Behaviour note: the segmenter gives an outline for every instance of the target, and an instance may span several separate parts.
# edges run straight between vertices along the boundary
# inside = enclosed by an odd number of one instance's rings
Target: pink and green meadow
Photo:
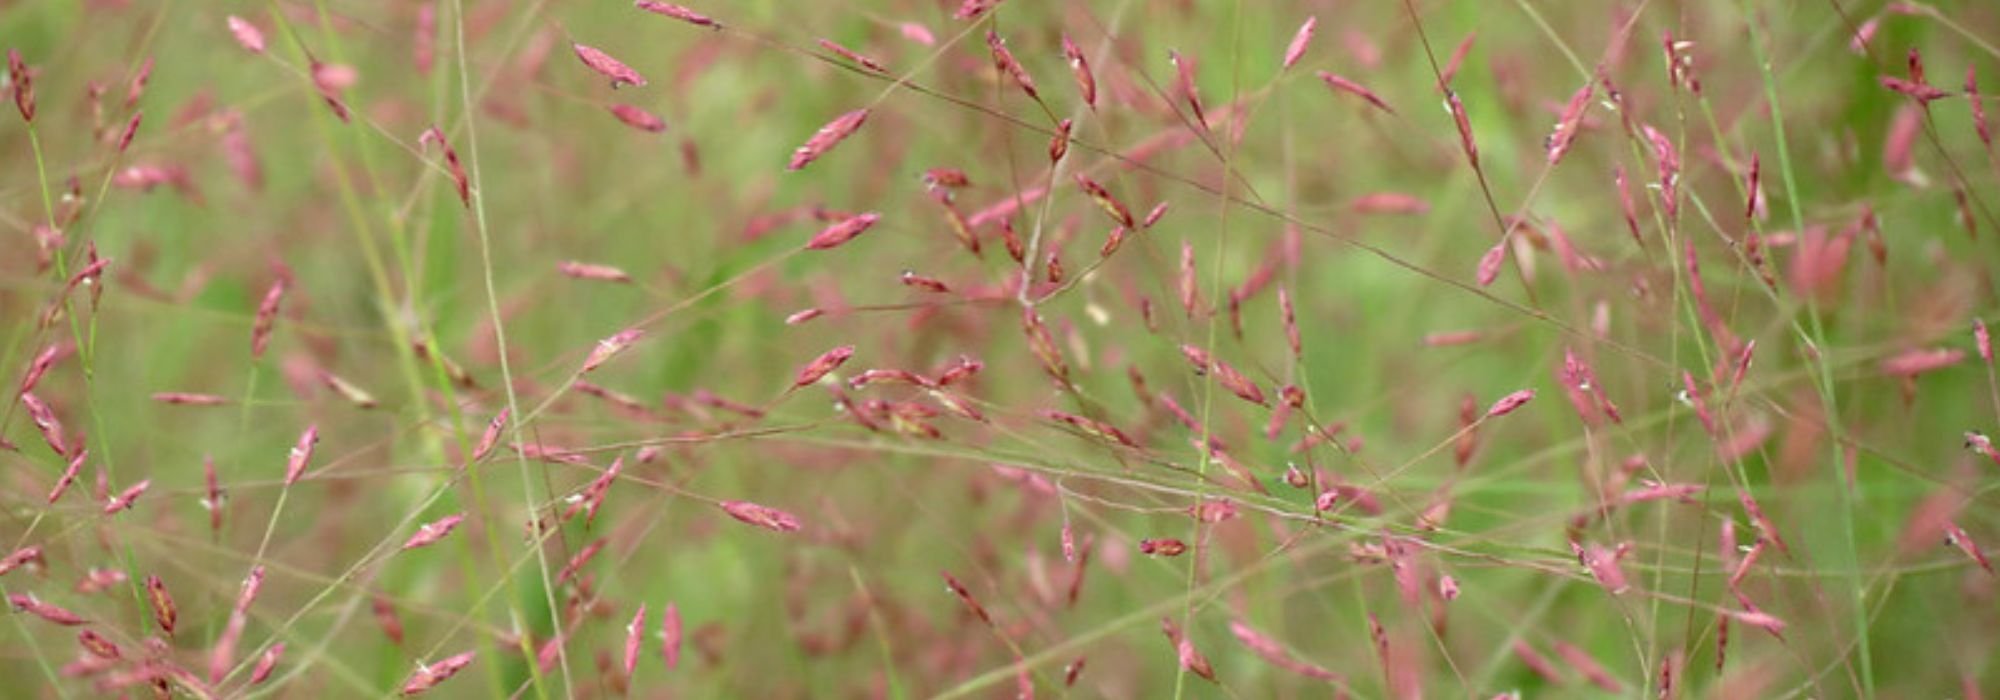
[[[0,11],[0,387],[0,670],[4,697],[925,698],[1980,698],[2000,695],[2000,447],[2000,391],[1986,323],[2000,323],[2000,158],[1987,112],[2000,110],[2000,5],[1958,0],[1503,0],[664,2],[653,0],[12,0]]]

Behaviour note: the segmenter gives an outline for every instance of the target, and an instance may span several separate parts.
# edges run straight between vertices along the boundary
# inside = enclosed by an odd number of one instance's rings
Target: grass
[[[0,116],[0,365],[30,387],[0,410],[5,589],[17,614],[0,632],[0,661],[33,697],[89,697],[145,688],[190,697],[340,696],[1053,697],[1970,697],[1997,692],[1995,582],[1979,548],[2000,540],[1992,433],[2000,392],[1972,329],[1994,318],[1999,159],[1974,122],[2000,77],[1996,10],[1976,3],[1735,0],[1001,3],[969,19],[941,3],[694,4],[716,27],[621,3],[31,1],[0,8],[0,41],[22,57],[0,94],[31,77],[35,117]],[[867,120],[794,172],[785,161],[831,119],[867,107]],[[646,79],[614,89],[570,44],[593,46]],[[844,244],[807,250],[815,234],[867,211],[880,219]],[[1585,86],[1567,153],[1552,162],[1547,138]],[[289,452],[310,424],[320,433],[297,483],[284,478]],[[1086,56],[1098,98],[1084,101],[1063,41]],[[1166,209],[1102,254],[1121,207],[1135,219]],[[989,30],[1036,85],[1032,94],[995,62]],[[1308,16],[1318,27],[1296,66],[1280,60]],[[214,459],[221,526],[211,530],[203,462]],[[423,525],[464,518],[427,546],[403,548]],[[658,116],[664,131],[633,127],[612,104]],[[231,34],[232,13],[264,37],[257,52]],[[103,659],[77,640],[85,629],[119,648]],[[255,566],[265,582],[246,607],[237,594]],[[885,65],[877,72],[824,46],[821,38]],[[939,188],[935,168],[963,171],[969,185]],[[1943,90],[1927,103],[1884,77]],[[815,357],[826,376],[793,386]]]

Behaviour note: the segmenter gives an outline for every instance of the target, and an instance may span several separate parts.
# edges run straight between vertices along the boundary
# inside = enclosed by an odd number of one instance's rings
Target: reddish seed
[[[1135,227],[1135,222],[1129,210],[1121,201],[1116,198],[1101,184],[1079,172],[1073,177],[1079,188],[1113,219],[1116,224],[1130,229]]]
[[[1315,35],[1317,20],[1316,16],[1309,16],[1298,29],[1283,55],[1281,66],[1285,69],[1290,69],[1300,60],[1306,51]]]
[[[790,513],[754,503],[739,501],[722,501],[719,506],[730,516],[744,523],[779,532],[795,532],[801,530],[801,523]]]
[[[1162,201],[1151,210],[1149,212],[1143,220],[1141,225],[1145,228],[1151,228],[1162,218],[1169,208],[1170,202]]]
[[[1331,88],[1358,96],[1373,106],[1393,115],[1396,112],[1371,90],[1347,78],[1321,70],[1316,75]]]
[[[174,633],[178,615],[174,601],[166,589],[162,580],[157,575],[147,575],[144,585],[156,622],[163,632],[170,636]]]
[[[665,131],[667,127],[666,123],[659,117],[641,108],[627,104],[617,103],[609,106],[608,110],[623,123],[636,129],[647,132],[656,133]]]
[[[226,23],[230,31],[239,45],[253,54],[262,54],[266,49],[266,42],[263,34],[257,27],[248,21],[234,15],[229,15],[226,19]]]
[[[808,308],[793,313],[787,316],[784,321],[786,325],[799,325],[808,322],[821,316],[826,312],[822,309],[818,308]]]
[[[635,86],[644,86],[648,83],[645,78],[633,69],[599,49],[576,43],[572,43],[573,50],[583,64],[587,67],[609,79],[613,90],[623,84],[629,84]]]
[[[1446,98],[1447,109],[1453,118],[1461,140],[1461,146],[1471,165],[1476,171],[1479,167],[1479,154],[1470,124],[1467,112],[1458,94],[1454,91],[1448,91]]]
[[[696,26],[720,29],[721,25],[712,19],[683,6],[671,4],[654,0],[635,0],[635,8],[651,12],[692,24]]]
[[[794,152],[786,169],[794,171],[800,170],[819,158],[850,136],[864,124],[870,112],[864,107],[844,114],[823,126]]]
[[[1951,96],[1950,92],[1930,85],[1889,76],[1880,76],[1879,81],[1883,87],[1916,100],[1921,104],[1927,104],[1932,101]]]
[[[122,650],[115,643],[91,630],[86,629],[80,631],[78,637],[78,643],[87,652],[99,658],[109,660],[116,660],[122,658]]]
[[[805,247],[810,250],[824,250],[834,248],[844,244],[865,232],[879,221],[880,215],[871,211],[843,219],[827,227],[811,238]]]
[[[445,159],[448,170],[453,178],[455,187],[463,206],[470,207],[470,185],[469,178],[455,151],[446,140],[443,132],[437,127],[433,125],[420,134],[418,141],[420,149],[427,149],[430,143],[437,144]]]
[[[33,73],[28,69],[22,56],[18,49],[10,48],[8,53],[9,73],[13,96],[18,111],[25,122],[32,123],[36,112],[36,104],[33,89]]]
[[[1059,382],[1068,382],[1068,367],[1061,353],[1057,348],[1040,315],[1031,307],[1023,307],[1023,327],[1031,350],[1040,361],[1046,373]]]
[[[1168,538],[1169,539],[1143,539],[1138,542],[1138,548],[1141,553],[1154,556],[1169,557],[1179,556],[1187,550],[1186,544],[1180,540]]]
[[[450,678],[471,663],[476,655],[476,651],[469,651],[443,659],[428,665],[420,664],[415,672],[403,685],[400,692],[404,695],[415,695],[423,693]]]
[[[963,0],[953,16],[955,19],[966,20],[976,19],[995,8],[1003,0]]]
[[[993,625],[993,621],[984,607],[977,602],[968,589],[947,571],[941,571],[949,592],[955,595],[976,617],[989,626]]]

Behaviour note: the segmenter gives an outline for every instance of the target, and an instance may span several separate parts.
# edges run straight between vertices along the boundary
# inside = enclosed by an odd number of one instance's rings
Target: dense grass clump
[[[720,2],[25,0],[0,7],[8,112],[0,122],[0,366],[14,382],[0,415],[0,589],[13,609],[0,635],[0,664],[19,697],[1253,697],[1972,697],[2000,692],[2000,606],[1986,547],[2000,541],[2000,393],[1985,323],[2000,311],[2000,163],[1987,113],[2000,80],[2000,6],[1970,2],[1612,0]]]

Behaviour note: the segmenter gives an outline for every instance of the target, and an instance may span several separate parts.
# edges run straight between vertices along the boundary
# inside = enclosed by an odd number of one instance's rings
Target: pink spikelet
[[[623,648],[622,667],[627,682],[634,675],[641,651],[644,634],[644,626],[646,614],[646,607],[642,602],[626,628],[626,637]]]
[[[645,86],[648,82],[642,75],[619,60],[596,48],[573,42],[572,47],[582,64],[610,80],[611,87],[615,89],[622,84],[629,84],[639,88]]]
[[[1552,166],[1558,163],[1569,150],[1577,134],[1593,93],[1594,83],[1587,83],[1574,93],[1561,115],[1547,142],[1548,163]]]
[[[868,230],[880,220],[880,214],[872,212],[868,212],[843,219],[823,229],[809,240],[805,247],[810,250],[825,250],[835,248],[852,240]]]
[[[1342,678],[1336,673],[1298,659],[1285,650],[1281,644],[1251,627],[1240,620],[1231,620],[1230,627],[1232,634],[1244,645],[1273,666],[1313,679],[1339,682]]]
[[[451,533],[465,517],[463,513],[459,513],[446,516],[438,520],[421,525],[413,535],[402,544],[401,549],[405,551],[435,544]]]
[[[420,664],[415,672],[406,681],[399,692],[406,696],[414,696],[428,691],[456,674],[471,663],[476,655],[476,651],[467,651],[426,665]]]
[[[54,409],[32,392],[20,394],[19,399],[30,419],[52,451],[59,455],[65,455],[68,449],[63,425],[55,413]]]
[[[274,644],[261,655],[250,677],[250,685],[256,685],[261,684],[269,679],[272,674],[286,647],[285,643],[279,642]]]
[[[728,515],[744,523],[783,533],[798,532],[802,526],[795,516],[787,512],[766,506],[744,501],[723,501],[719,505]]]
[[[1449,91],[1446,96],[1446,108],[1453,118],[1461,140],[1461,146],[1471,166],[1476,170],[1480,167],[1479,154],[1467,112],[1458,94],[1454,91]]]
[[[1607,549],[1599,545],[1593,544],[1586,546],[1571,542],[1571,547],[1579,562],[1606,591],[1614,595],[1622,594],[1631,588],[1619,562],[1629,551],[1629,546],[1622,545],[1615,549]]]
[[[205,490],[205,494],[200,503],[204,509],[208,511],[212,534],[219,534],[222,527],[225,501],[224,492],[220,486],[213,456],[205,456],[203,461]],[[51,501],[60,496],[60,493],[53,493]],[[75,475],[71,473],[66,473],[67,478],[73,479]]]
[[[235,15],[230,15],[226,17],[227,27],[239,45],[244,49],[254,54],[263,54],[266,49],[266,41],[264,35],[254,24]]]
[[[1314,37],[1317,25],[1317,16],[1309,16],[1298,29],[1283,55],[1281,66],[1285,69],[1290,69],[1302,58]]]
[[[31,545],[15,551],[0,559],[0,576],[3,576],[25,565],[43,562],[43,551],[41,547]]]
[[[628,273],[616,267],[572,261],[562,261],[557,264],[557,269],[560,274],[576,279],[602,281],[620,283],[629,283],[633,280]]]
[[[356,71],[350,66],[342,64],[331,64],[313,61],[310,66],[310,77],[322,99],[341,122],[350,122],[351,113],[343,97],[344,90],[355,82],[357,75]]]
[[[793,171],[802,169],[822,156],[857,131],[865,123],[870,111],[864,108],[845,113],[824,125],[792,154],[787,169]]]
[[[17,389],[17,393],[24,393],[32,391],[43,377],[67,352],[67,348],[62,344],[51,344],[43,349],[31,362],[23,376]]]
[[[1195,64],[1192,58],[1184,57],[1176,51],[1169,50],[1169,60],[1176,70],[1178,90],[1186,101],[1197,123],[1206,128],[1207,122],[1195,78]]]
[[[1062,38],[1063,54],[1071,68],[1080,96],[1086,105],[1094,110],[1096,106],[1097,88],[1094,76],[1087,59],[1081,49],[1065,34]]]
[[[658,133],[666,131],[667,125],[662,118],[634,105],[618,103],[610,105],[607,109],[610,113],[625,124],[635,129],[650,133]]]
[[[48,491],[48,501],[51,505],[58,500],[62,500],[62,494],[66,494],[72,485],[76,483],[76,475],[84,470],[84,458],[90,457],[90,450],[79,449],[74,456],[70,456],[70,465],[62,470],[62,476],[56,477],[56,485]]]
[[[443,132],[434,125],[425,130],[418,139],[419,147],[427,149],[430,144],[435,143],[443,155],[449,172],[454,181],[455,187],[463,206],[470,207],[470,180],[455,151],[446,140]]]
[[[1316,75],[1331,88],[1357,96],[1376,108],[1393,115],[1396,111],[1388,105],[1374,92],[1358,83],[1344,77],[1324,71],[1319,71]]]
[[[1210,662],[1192,643],[1171,619],[1162,617],[1163,632],[1175,649],[1178,662],[1181,668],[1213,683],[1219,682]]]
[[[1971,108],[1972,117],[1975,130],[1982,143],[1990,150],[1994,144],[1984,104],[1984,99],[1979,92],[1975,66],[1969,63],[1967,67],[1967,74],[1964,88],[1966,92]]]
[[[951,574],[947,571],[941,571],[942,576],[946,583],[948,591],[952,593],[969,611],[983,623],[989,626],[994,624],[989,612],[978,602],[967,588]]]
[[[1476,272],[1476,280],[1481,287],[1489,286],[1495,281],[1506,258],[1507,248],[1507,241],[1499,241],[1481,256]]]
[[[15,610],[26,612],[54,624],[64,626],[77,626],[87,623],[85,619],[73,612],[59,606],[42,601],[30,594],[8,594],[8,601]]]
[[[676,604],[669,602],[662,611],[660,634],[661,638],[661,650],[664,664],[670,670],[677,668],[680,659],[683,636],[682,620]]]
[[[829,39],[823,38],[816,40],[819,46],[856,64],[875,73],[889,76],[890,72],[885,65],[876,60]]]
[[[1955,522],[1947,521],[1943,525],[1946,534],[1945,542],[1958,548],[1990,575],[1995,573],[1995,569],[1981,547]]]
[[[1516,410],[1533,399],[1536,394],[1533,389],[1516,391],[1503,397],[1490,406],[1485,415],[1486,420],[1506,415]]]
[[[1037,87],[1031,76],[1006,46],[1006,41],[990,28],[984,36],[992,57],[996,70],[1005,75],[1025,94],[1032,100],[1039,100]]]
[[[643,331],[635,328],[625,330],[599,341],[585,360],[578,373],[588,373],[599,367],[628,348],[643,336]]]
[[[953,18],[961,20],[969,20],[976,19],[990,11],[1003,0],[962,0],[961,4],[954,13]]]
[[[475,463],[485,458],[497,444],[507,423],[510,409],[502,408],[489,423],[476,446],[470,461]]]
[[[850,345],[833,348],[825,352],[801,368],[796,375],[793,386],[794,389],[815,383],[847,362],[854,355],[854,347]]]
[[[172,405],[195,406],[219,406],[229,404],[229,399],[218,395],[182,392],[162,392],[153,394],[150,398],[156,402]]]
[[[150,486],[149,478],[134,484],[118,494],[108,499],[103,509],[104,514],[109,515],[130,509],[138,497],[144,493]]]
[[[1982,361],[1990,367],[1993,363],[1993,347],[1987,327],[1981,319],[1973,319],[1973,332],[1976,350]]]
[[[282,277],[268,289],[259,306],[254,317],[252,339],[252,359],[261,359],[268,347],[279,308],[288,286]]]
[[[709,17],[682,6],[653,0],[635,0],[636,8],[685,22],[700,27],[704,27],[721,30],[722,25]]]
[[[302,433],[294,447],[289,451],[284,483],[288,487],[296,483],[304,474],[312,456],[318,439],[318,430],[316,424],[312,424]]]

